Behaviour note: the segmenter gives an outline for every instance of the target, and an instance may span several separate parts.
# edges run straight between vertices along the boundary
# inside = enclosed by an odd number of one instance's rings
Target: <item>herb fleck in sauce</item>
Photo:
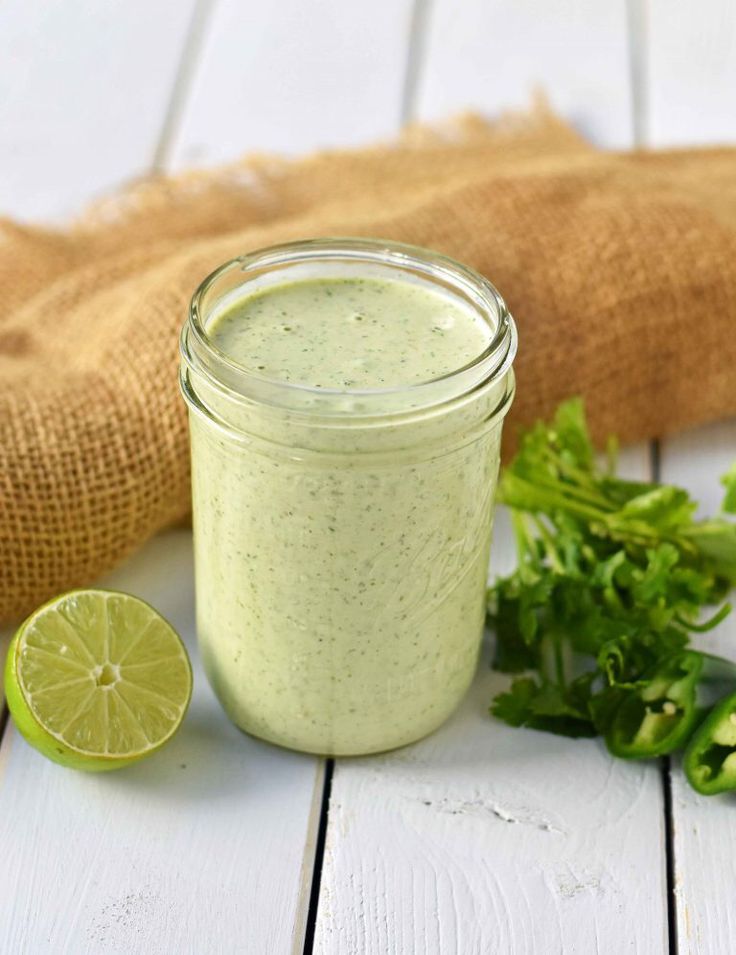
[[[275,286],[241,300],[215,319],[208,331],[216,345],[238,363],[263,376],[310,386],[338,390],[354,390],[398,387],[428,381],[465,366],[482,352],[490,339],[489,328],[476,319],[472,311],[452,299],[421,286],[399,281],[371,279],[311,279]]]

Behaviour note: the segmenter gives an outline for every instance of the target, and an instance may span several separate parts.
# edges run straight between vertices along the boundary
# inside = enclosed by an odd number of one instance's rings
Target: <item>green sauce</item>
[[[473,360],[485,349],[490,337],[488,326],[482,325],[470,310],[450,298],[421,286],[399,281],[371,279],[313,280],[294,282],[267,289],[236,303],[216,318],[207,332],[218,347],[237,362],[258,375],[317,388],[348,390],[394,388],[428,381],[459,369]]]
[[[493,418],[509,382],[408,423],[365,426],[349,419],[331,430],[253,402],[248,405],[242,441],[226,435],[201,416],[191,417],[198,623],[203,660],[217,694],[234,722],[249,732],[285,746],[319,753],[356,754],[384,750],[415,740],[437,727],[457,705],[473,676],[482,632],[493,495],[497,473],[501,421]],[[470,363],[487,348],[492,332],[471,306],[426,284],[361,277],[292,281],[231,300],[213,316],[206,329],[214,345],[248,374],[316,389],[348,392],[409,386],[446,375]],[[330,453],[318,450],[325,430],[329,431]]]

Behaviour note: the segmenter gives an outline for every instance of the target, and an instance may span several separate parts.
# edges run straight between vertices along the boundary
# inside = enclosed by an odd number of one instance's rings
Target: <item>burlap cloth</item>
[[[654,436],[736,412],[736,150],[625,154],[598,153],[543,110],[491,126],[471,117],[437,131],[409,130],[398,145],[320,155],[297,163],[254,157],[220,171],[144,182],[92,210],[71,231],[59,232],[1,222],[0,405],[0,620],[15,618],[59,590],[86,583],[117,563],[160,528],[186,516],[190,504],[186,411],[177,389],[177,338],[192,291],[207,273],[226,259],[273,242],[320,235],[361,235],[391,238],[435,248],[472,265],[491,278],[505,296],[519,325],[518,392],[507,432],[549,411],[566,395],[584,394],[596,437],[615,431],[625,442]]]

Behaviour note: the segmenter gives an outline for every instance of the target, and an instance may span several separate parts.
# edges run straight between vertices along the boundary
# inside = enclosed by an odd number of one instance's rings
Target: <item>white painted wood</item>
[[[608,0],[604,3],[579,0],[485,0],[434,0],[430,3],[424,61],[419,71],[415,112],[419,119],[432,119],[472,107],[493,115],[511,108],[528,108],[536,91],[542,91],[558,111],[599,144],[620,147],[632,142],[631,95],[626,0]]]
[[[736,931],[736,888],[734,884],[734,854],[736,850],[736,819],[733,796],[702,797],[690,789],[678,763],[674,761],[672,780],[676,907],[679,955],[722,955],[733,950]],[[664,443],[661,460],[662,480],[684,486],[701,502],[703,516],[716,513],[720,506],[723,490],[717,479],[736,459],[736,420],[692,432]],[[700,635],[694,641],[703,649],[736,660],[736,616],[732,615],[712,633]]]
[[[736,142],[736,4],[731,0],[701,0],[697,3],[674,3],[669,0],[636,0],[644,5],[646,32],[644,51],[648,121],[647,142],[657,146]]]
[[[487,653],[475,685],[458,715],[429,740],[388,756],[337,763],[314,951],[321,953],[605,953],[666,951],[666,921],[662,802],[657,768],[613,762],[600,746],[505,727],[489,719],[486,705],[505,679],[487,669]],[[168,167],[230,159],[250,149],[292,152],[361,142],[395,132],[400,119],[413,0],[379,0],[372,4],[287,0],[272,5],[219,0],[201,34],[201,55],[178,70],[196,0],[30,0],[5,0],[0,5],[0,211],[29,218],[64,215],[95,194],[150,168],[155,157]],[[320,761],[273,749],[241,735],[227,723],[198,669],[195,699],[181,736],[149,763],[104,778],[75,774],[45,762],[9,726],[0,750],[0,952],[26,953],[301,952],[322,773]],[[546,91],[553,105],[598,143],[620,147],[632,142],[631,87],[625,1],[512,0],[430,0],[416,73],[414,115],[430,120],[470,106],[491,113],[528,104],[535,87]],[[633,0],[643,8],[643,97],[649,144],[736,140],[736,10],[730,0],[703,0],[699,5]],[[698,798],[675,771],[673,780],[679,952],[718,955],[733,948],[732,848],[736,837],[732,800]],[[193,643],[188,534],[176,532],[157,541],[107,583],[146,595]],[[726,425],[666,443],[663,479],[681,481],[712,506],[719,497],[714,477],[736,454],[736,425]],[[499,570],[512,565],[508,527],[501,515],[493,558]],[[717,651],[736,657],[736,621],[727,621],[712,640]],[[169,129],[163,123],[172,101],[176,108]],[[173,97],[176,75],[186,81]]]
[[[542,733],[509,728],[488,716],[489,701],[507,680],[489,669],[487,649],[474,685],[460,711],[441,730],[421,743],[384,756],[338,761],[333,783],[315,946],[318,955],[376,955],[386,953],[458,952],[464,955],[541,955],[636,952],[651,955],[665,952],[667,928],[663,806],[658,766],[613,761],[600,741],[572,741]],[[491,563],[502,572],[514,565],[508,521],[500,512]],[[646,448],[626,455],[628,474],[646,474]]]
[[[90,198],[150,169],[196,0],[17,0],[0,2],[0,213],[28,219],[56,219],[76,210]]]
[[[172,621],[189,645],[195,670],[195,693],[181,732],[164,750],[137,766],[109,774],[91,775],[64,769],[39,756],[10,725],[0,747],[0,952],[16,955],[37,955],[118,953],[124,955],[231,953],[240,952],[279,955],[301,952],[322,783],[321,761],[282,751],[245,736],[228,723],[205,680],[195,650],[190,534],[179,530],[156,539],[127,566],[103,582],[146,598]]]
[[[644,8],[646,28],[643,63],[647,79],[645,93],[646,142],[652,146],[681,145],[736,141],[736,6],[729,0],[705,0],[697,4],[669,3],[665,0],[640,0]],[[736,836],[733,801],[729,796],[703,798],[691,790],[680,770],[678,760],[673,760],[672,785],[677,938],[679,955],[718,955],[732,950],[736,923],[734,916],[733,859]],[[718,479],[736,457],[736,423],[730,422],[695,431],[664,443],[662,455],[662,479],[686,486],[702,504],[704,513],[715,513],[722,497]],[[730,617],[713,633],[697,638],[695,642],[703,648],[736,660],[736,618]]]
[[[247,151],[301,152],[323,147],[361,143],[395,133],[399,123],[413,0],[376,0],[372,3],[346,3],[341,0],[281,0],[277,3],[244,3],[240,0],[219,0],[215,7],[199,66],[193,77],[191,94],[170,154],[174,167],[232,159]]]

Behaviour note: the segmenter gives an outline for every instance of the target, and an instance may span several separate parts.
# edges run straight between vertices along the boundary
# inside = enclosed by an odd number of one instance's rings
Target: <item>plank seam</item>
[[[675,850],[672,781],[672,763],[670,757],[663,757],[660,764],[663,799],[665,842],[665,870],[667,905],[667,927],[668,947],[670,955],[678,955],[677,918],[677,901],[675,889]],[[650,468],[653,480],[661,482],[662,460],[661,442],[658,438],[650,443]]]
[[[13,633],[11,629],[0,633],[0,678],[4,673]],[[3,697],[3,687],[0,683],[0,743],[1,745],[9,719],[9,710],[6,702]]]
[[[649,104],[647,80],[648,76],[648,37],[646,7],[647,0],[626,0],[627,37],[631,99],[632,130],[634,145],[640,148],[647,145],[649,138]]]
[[[416,108],[418,91],[425,59],[427,33],[431,12],[432,0],[414,0],[411,11],[408,41],[406,68],[403,85],[400,109],[400,116],[401,124],[405,125],[416,118]]]
[[[195,74],[202,56],[207,29],[212,21],[213,15],[217,0],[195,0],[190,23],[186,35],[160,132],[151,163],[151,171],[155,173],[164,172],[169,164],[173,142],[179,129],[189,95],[192,89]]]
[[[649,449],[649,467],[652,481],[661,481],[661,445],[659,439],[655,439],[650,442]]]
[[[0,743],[2,742],[9,719],[9,711],[6,703],[2,703],[0,706]]]
[[[322,872],[324,860],[330,801],[335,764],[334,759],[327,759],[325,763],[324,782],[314,861],[311,887],[304,940],[303,955],[313,955],[316,927],[319,904]]]
[[[322,812],[324,793],[326,762],[325,758],[318,758],[316,767],[310,811],[302,861],[297,910],[294,925],[292,955],[302,955],[305,937],[317,845],[317,839]]]
[[[678,955],[679,949],[677,931],[677,900],[675,888],[674,829],[674,820],[672,786],[672,765],[670,757],[663,757],[661,765],[661,770],[664,801],[665,831],[665,871],[666,875],[668,943],[670,955]]]

